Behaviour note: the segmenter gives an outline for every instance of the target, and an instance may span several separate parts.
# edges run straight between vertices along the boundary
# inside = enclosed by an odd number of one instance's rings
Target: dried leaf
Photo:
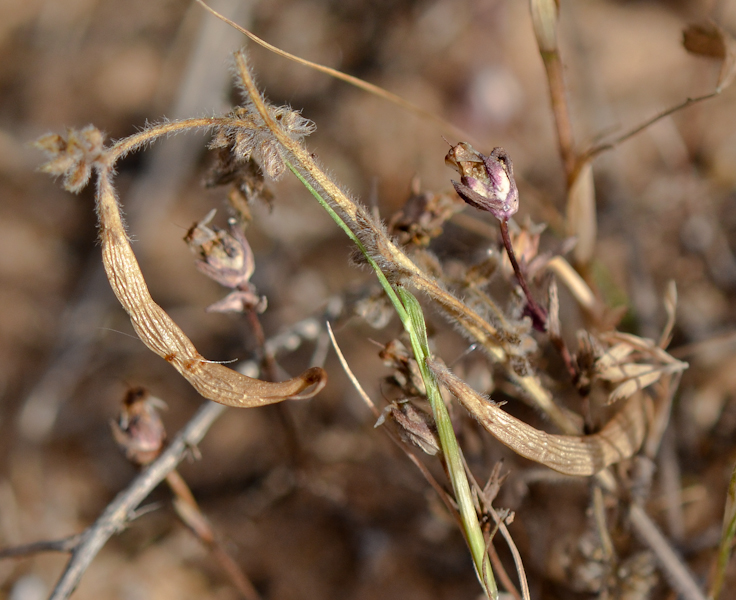
[[[435,425],[431,415],[419,409],[408,401],[395,402],[386,407],[373,427],[379,427],[389,418],[393,419],[398,426],[399,435],[403,441],[418,447],[426,453],[433,456],[439,452],[440,446]]]
[[[668,283],[665,294],[664,303],[665,309],[667,316],[667,320],[658,344],[661,349],[666,349],[671,341],[676,318],[677,298],[677,289],[675,281],[671,279]]]
[[[663,369],[654,369],[647,365],[628,365],[632,367],[647,367],[649,371],[635,377],[629,379],[614,389],[609,396],[608,403],[611,404],[621,399],[630,397],[638,391],[640,391],[658,381],[666,371]]]
[[[598,378],[613,382],[622,382],[609,396],[609,403],[628,397],[660,380],[663,375],[675,373],[688,367],[687,363],[676,360],[651,340],[619,332],[608,332],[600,335],[601,341],[614,344],[600,356],[595,365],[595,372]]]
[[[520,455],[564,474],[579,476],[592,476],[606,467],[631,457],[639,450],[644,440],[653,412],[652,402],[645,394],[633,395],[615,416],[600,432],[585,436],[553,435],[539,430],[513,417],[476,392],[438,361],[428,360],[428,365],[439,381],[449,389],[486,430],[502,443]]]
[[[589,160],[580,168],[570,186],[567,203],[566,225],[568,235],[575,237],[577,241],[573,252],[575,260],[578,264],[588,264],[593,256],[597,234],[597,224],[595,194],[592,165]]]
[[[621,364],[612,365],[599,372],[599,378],[612,382],[617,382],[645,375],[649,375],[652,371],[661,370],[648,364],[625,363]]]

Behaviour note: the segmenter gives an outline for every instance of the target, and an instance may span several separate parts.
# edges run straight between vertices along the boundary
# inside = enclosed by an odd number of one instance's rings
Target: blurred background
[[[318,125],[307,145],[344,186],[387,219],[407,201],[415,177],[423,190],[448,191],[453,173],[442,162],[453,134],[377,98],[265,51],[186,0],[4,0],[0,5],[0,547],[67,536],[85,529],[136,473],[113,442],[109,426],[128,387],[142,385],[169,405],[163,417],[171,436],[188,421],[202,400],[176,372],[141,345],[101,273],[92,190],[73,196],[37,169],[44,157],[29,144],[43,134],[93,124],[115,139],[131,135],[148,121],[220,113],[239,100],[230,80],[230,55],[247,45],[259,86],[274,103],[289,103]],[[378,430],[330,351],[328,388],[311,401],[253,410],[229,410],[199,447],[203,457],[180,470],[227,547],[266,599],[478,597],[480,592],[463,539],[418,471]],[[594,269],[608,303],[629,306],[625,323],[631,332],[656,338],[665,320],[662,298],[668,281],[676,281],[680,297],[673,353],[692,365],[682,382],[655,487],[679,491],[679,500],[655,491],[650,510],[699,577],[706,578],[719,535],[726,488],[736,454],[736,342],[729,335],[736,322],[736,89],[667,118],[594,161],[599,226]],[[558,249],[564,236],[565,184],[545,77],[526,2],[503,0],[328,0],[213,1],[211,6],[283,50],[361,77],[440,115],[471,134],[484,153],[501,144],[512,156],[521,193],[520,218],[548,224],[543,244]],[[605,135],[621,132],[666,108],[714,89],[719,64],[687,55],[680,42],[684,26],[711,18],[736,33],[736,2],[562,0],[559,36],[576,141],[583,148]],[[199,273],[182,238],[191,225],[218,207],[217,225],[227,222],[226,190],[201,187],[209,164],[205,135],[171,137],[121,162],[117,182],[136,252],[154,299],[173,316],[209,360],[251,359],[256,345],[246,318],[203,311],[226,292]],[[368,290],[373,277],[350,265],[350,243],[296,181],[288,176],[273,186],[274,202],[256,206],[248,237],[256,256],[255,285],[270,302],[261,322],[269,338]],[[155,506],[105,547],[84,577],[74,598],[237,598],[215,560],[178,520],[163,487],[146,502]],[[522,551],[535,598],[590,598],[553,559],[576,544],[586,519],[587,485],[524,484],[514,458],[480,430],[470,428],[467,453],[486,466],[504,455],[511,473],[498,502],[518,512],[511,531]],[[400,333],[396,320],[380,331],[344,314],[335,332],[347,358],[369,395],[380,405],[387,373],[373,340],[385,343]],[[62,555],[0,561],[0,598],[31,600],[48,596],[67,559]],[[496,240],[481,235],[493,222],[468,210],[477,228],[448,224],[441,256],[473,262]],[[292,376],[306,367],[319,347],[309,340],[278,360]],[[438,353],[450,363],[466,348],[436,317]],[[681,504],[679,522],[664,519],[667,502]],[[662,583],[652,597],[669,597]]]

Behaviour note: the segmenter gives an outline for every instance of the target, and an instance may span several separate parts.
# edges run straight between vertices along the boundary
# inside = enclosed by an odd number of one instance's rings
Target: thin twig
[[[174,507],[179,517],[211,552],[213,556],[230,579],[232,584],[240,593],[245,600],[261,600],[261,597],[247,576],[218,539],[213,528],[201,510],[189,487],[176,469],[172,471],[166,476],[166,481],[174,495]]]
[[[347,83],[398,106],[424,119],[431,121],[445,129],[461,139],[467,139],[479,145],[478,141],[472,135],[444,119],[433,112],[425,109],[409,101],[378,86],[332,68],[298,57],[270,44],[215,10],[201,0],[196,0],[206,10],[218,18],[249,38],[254,42],[277,55]]]
[[[578,164],[581,165],[602,153],[613,148],[641,132],[658,121],[672,114],[688,107],[696,103],[710,99],[720,94],[722,90],[718,89],[713,92],[694,98],[688,98],[684,101],[660,113],[649,119],[625,133],[612,140],[593,147],[582,154],[578,159]]]
[[[149,494],[185,457],[189,448],[199,443],[217,418],[225,411],[225,406],[212,402],[206,402],[180,433],[174,438],[170,446],[123,491],[107,507],[97,521],[80,535],[79,544],[74,548],[71,558],[51,595],[49,600],[66,600],[76,588],[82,576],[94,558],[112,535],[124,529],[130,519],[131,513]]]
[[[682,560],[678,557],[665,537],[640,505],[636,503],[632,503],[629,514],[630,521],[639,539],[647,545],[655,555],[671,586],[681,597],[687,600],[706,600],[705,594],[701,591],[692,574]]]
[[[41,541],[23,545],[6,548],[0,550],[0,559],[22,557],[32,555],[43,552],[71,552],[79,545],[81,538],[80,534],[75,534],[59,540]]]

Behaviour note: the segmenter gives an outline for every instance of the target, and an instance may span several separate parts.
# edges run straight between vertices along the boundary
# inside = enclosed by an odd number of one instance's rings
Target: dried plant
[[[382,409],[364,392],[333,340],[343,365],[376,418],[376,424],[406,453],[437,492],[466,539],[480,585],[488,598],[499,598],[498,582],[516,598],[531,598],[522,557],[512,538],[513,513],[493,506],[504,483],[500,462],[490,469],[486,486],[478,485],[458,442],[464,419],[448,409],[452,396],[486,432],[518,456],[562,475],[590,479],[591,519],[557,572],[575,591],[594,593],[600,598],[648,598],[656,586],[655,561],[674,590],[688,598],[705,598],[697,581],[644,510],[652,476],[646,467],[659,451],[679,381],[688,364],[666,352],[672,338],[677,297],[673,284],[664,296],[668,321],[658,341],[614,329],[618,316],[602,304],[591,273],[597,234],[593,158],[623,142],[666,115],[721,93],[735,78],[734,41],[716,25],[688,28],[683,42],[690,52],[722,60],[722,69],[715,92],[689,100],[612,140],[582,151],[575,145],[557,35],[559,4],[554,0],[530,1],[535,36],[546,71],[566,185],[567,208],[563,228],[574,240],[569,261],[563,244],[557,253],[539,253],[542,226],[512,221],[523,203],[511,156],[499,146],[484,155],[465,140],[451,146],[444,162],[460,175],[452,184],[458,197],[473,208],[490,213],[499,223],[500,251],[480,263],[451,268],[427,249],[463,205],[447,193],[421,192],[417,181],[405,207],[386,224],[349,193],[318,163],[304,141],[317,127],[296,110],[267,102],[256,87],[245,51],[234,54],[234,72],[243,103],[225,115],[148,124],[141,132],[108,145],[95,126],[42,137],[35,145],[49,156],[41,170],[61,178],[64,189],[77,194],[94,178],[103,262],[108,281],[142,343],[169,363],[205,398],[232,407],[252,408],[291,399],[310,399],[326,386],[327,374],[319,366],[281,383],[253,378],[204,358],[174,320],[153,300],[129,242],[112,179],[119,159],[173,133],[208,130],[217,161],[205,182],[210,185],[232,184],[229,200],[237,215],[226,230],[211,225],[214,209],[189,229],[185,237],[199,271],[231,291],[208,311],[245,313],[263,337],[257,316],[268,304],[251,281],[257,262],[245,235],[251,201],[273,198],[263,182],[294,174],[360,251],[355,262],[372,269],[386,298],[404,328],[404,337],[381,346],[380,357],[391,370],[392,397]],[[538,424],[528,423],[461,377],[463,366],[449,368],[428,334],[425,313],[437,312],[475,348],[481,349],[494,386],[535,408],[557,432],[551,434]],[[131,391],[112,432],[130,460],[139,466],[163,464],[165,432],[146,392]],[[175,493],[177,513],[222,559],[243,596],[257,598],[256,591],[221,547],[183,479],[172,469],[185,450],[181,449],[162,476]],[[732,479],[711,595],[719,597],[735,530]],[[300,59],[303,64],[320,69],[422,115],[423,111],[366,83]],[[498,531],[509,546],[517,573],[518,590],[495,549]],[[439,460],[449,483],[446,490],[415,453],[416,449]],[[391,319],[385,310],[375,312],[376,289],[361,306],[364,314],[380,312],[370,323],[381,328]],[[577,313],[586,327],[571,332],[561,314],[565,308]],[[77,570],[60,584],[56,598],[70,593],[82,573]],[[580,404],[580,411],[570,410],[554,395],[562,388]],[[559,284],[569,291],[576,306],[561,306]],[[502,291],[491,289],[490,282],[503,282]],[[265,340],[260,339],[261,352],[268,356]],[[109,529],[110,516],[98,528]],[[634,547],[633,537],[647,548]]]

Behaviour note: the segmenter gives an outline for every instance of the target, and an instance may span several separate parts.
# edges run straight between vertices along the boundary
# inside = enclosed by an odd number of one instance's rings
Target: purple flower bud
[[[501,221],[506,221],[517,212],[519,204],[518,191],[514,179],[512,161],[503,148],[497,147],[487,156],[475,150],[467,143],[462,142],[451,148],[445,158],[446,164],[457,170],[461,177],[461,182],[452,181],[457,193],[465,202],[478,209],[488,211]]]

